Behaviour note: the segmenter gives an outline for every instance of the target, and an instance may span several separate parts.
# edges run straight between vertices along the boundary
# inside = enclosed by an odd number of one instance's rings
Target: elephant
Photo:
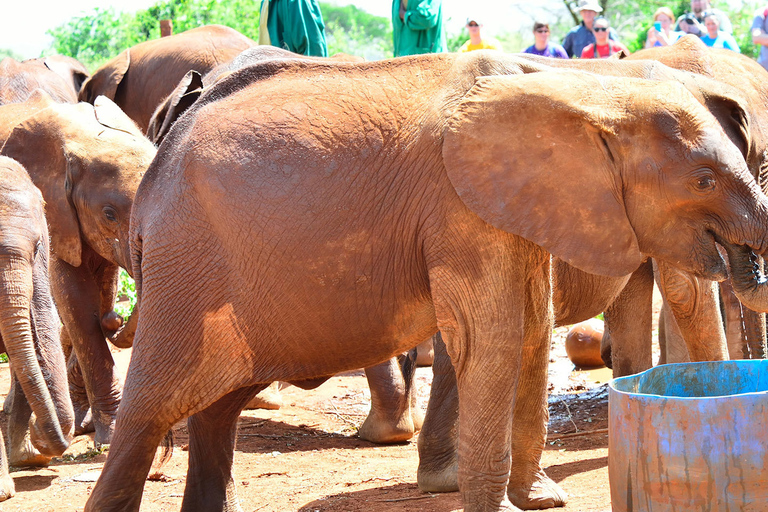
[[[403,355],[365,370],[371,394],[371,410],[359,429],[358,434],[362,439],[381,444],[402,442],[411,438],[422,427],[423,415],[417,405],[416,396],[413,390],[414,364],[413,355]],[[342,54],[329,58],[303,56],[277,47],[264,45],[246,49],[234,59],[217,66],[203,76],[196,71],[188,71],[171,94],[157,107],[150,120],[147,135],[155,144],[160,144],[178,117],[193,104],[206,87],[210,87],[222,76],[247,66],[268,60],[283,59],[300,59],[312,61],[363,62],[359,58]],[[274,386],[270,386],[252,400],[245,408],[278,408],[279,390]]]
[[[243,406],[272,380],[283,380],[307,387],[343,369],[371,366],[418,344],[440,329],[456,373],[459,393],[459,484],[465,510],[517,510],[545,493],[562,503],[562,492],[539,466],[546,424],[546,370],[552,325],[550,253],[586,272],[625,277],[650,256],[711,279],[724,279],[728,271],[715,242],[727,248],[735,272],[746,272],[752,254],[766,251],[768,202],[749,175],[744,160],[712,115],[680,84],[561,71],[515,76],[530,63],[509,55],[478,51],[467,54],[433,54],[360,64],[332,64],[302,61],[271,61],[236,70],[207,90],[174,124],[141,182],[130,218],[130,254],[142,308],[109,457],[84,510],[138,510],[144,482],[160,439],[177,420],[188,417],[189,467],[182,509],[236,509],[232,464],[237,419]],[[743,280],[735,292],[757,305],[764,300],[765,286]],[[185,330],[172,329],[167,319],[184,314]],[[734,115],[743,120],[744,113],[734,104]]]
[[[256,45],[254,41],[231,28],[219,25],[210,25],[196,28],[170,36],[141,43],[126,50],[100,67],[85,82],[80,90],[79,99],[91,103],[100,95],[111,98],[145,133],[154,110],[174,89],[187,72],[191,70],[204,74],[219,64],[235,58],[241,51]]]
[[[96,445],[108,444],[114,427],[114,419],[121,394],[121,387],[106,339],[121,347],[125,329],[116,333],[103,320],[113,312],[119,266],[130,270],[131,266],[123,257],[126,251],[130,211],[139,182],[157,150],[141,133],[133,122],[108,98],[98,98],[95,106],[88,104],[57,104],[43,91],[37,91],[27,102],[0,106],[0,154],[13,158],[23,165],[45,198],[47,220],[50,227],[52,256],[50,266],[52,292],[64,327],[62,336],[69,339],[82,370],[85,390],[73,388],[77,433],[84,431],[90,402]],[[130,318],[125,325],[127,330],[134,322]]]
[[[764,69],[752,59],[740,54],[707,47],[698,37],[688,35],[682,38],[672,46],[642,50],[627,59],[653,59],[673,68],[688,71],[712,78],[737,88],[746,98],[751,117],[750,136],[753,142],[749,149],[748,166],[763,190],[768,190],[768,152],[766,148],[768,137],[768,100],[765,96],[764,89],[768,75]],[[732,358],[755,357],[765,357],[766,351],[765,316],[742,306],[730,290],[731,286],[721,286],[721,293],[725,308],[728,351]],[[665,350],[673,354],[671,361],[685,361],[689,359],[684,347],[680,347],[680,338],[673,332]],[[638,300],[629,300],[625,308],[630,309],[637,305]],[[669,326],[665,337],[670,338]]]
[[[81,83],[87,75],[87,71],[77,60],[57,55],[45,58],[28,60],[20,62],[8,57],[0,61],[0,105],[23,102],[37,89],[45,90],[55,101],[62,103],[76,103],[78,94],[77,83]]]
[[[74,416],[67,383],[65,362],[59,338],[59,325],[48,276],[49,244],[43,197],[20,164],[10,158],[0,157],[0,289],[0,351],[8,354],[17,396],[9,413],[10,463],[22,465],[46,464],[52,456],[62,455],[72,440]],[[0,434],[0,502],[11,498],[15,492],[13,480],[9,474],[9,458],[6,454],[5,443]]]

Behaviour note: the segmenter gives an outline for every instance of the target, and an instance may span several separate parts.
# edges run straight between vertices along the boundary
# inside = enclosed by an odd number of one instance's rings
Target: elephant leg
[[[0,431],[0,502],[6,501],[15,495],[15,485],[9,471],[9,461],[6,452],[5,442]],[[20,388],[20,385],[15,386]]]
[[[550,274],[549,254],[534,245],[519,241],[512,245],[495,244],[504,254],[485,253],[483,263],[489,270],[489,279],[475,277],[469,290],[464,290],[460,279],[447,279],[450,285],[443,289],[440,281],[430,277],[438,324],[456,373],[459,413],[458,481],[466,512],[519,510],[507,498],[507,487],[513,462],[511,452],[513,429],[531,430],[536,437],[542,426],[513,422],[517,384],[521,374],[522,352],[525,344],[526,316],[533,314],[538,320],[547,316],[546,331],[552,328],[551,302],[549,293],[544,294],[547,301],[526,311],[529,302],[525,295],[534,287],[541,286],[549,292]],[[486,297],[494,297],[492,302],[476,303],[478,290]],[[547,374],[545,367],[526,367],[524,371]],[[550,315],[535,313],[540,307]],[[544,390],[535,394],[541,398]]]
[[[222,511],[231,512],[242,510],[237,502],[235,486],[232,476],[232,467],[237,428],[237,421],[242,409],[254,395],[266,387],[264,384],[236,390],[224,396],[204,410],[190,417],[187,422],[189,431],[189,464],[185,491],[181,509],[184,512]]]
[[[725,331],[723,331],[717,292],[717,283],[699,278],[661,261],[655,262],[658,285],[665,302],[664,307],[669,309],[666,315],[665,331],[667,362],[705,361],[724,360],[728,357]]]
[[[749,345],[750,358],[755,359],[764,359],[766,356],[766,318],[764,313],[756,312],[742,305],[743,323],[748,347]]]
[[[667,363],[667,337],[666,332],[668,323],[666,317],[668,313],[666,308],[662,307],[659,312],[658,335],[658,341],[660,350],[660,354],[658,362],[659,366]]]
[[[605,333],[609,336],[611,344],[610,352],[614,377],[629,375],[648,369],[652,366],[652,329],[653,269],[651,261],[647,260],[635,270],[623,290],[605,312]]]
[[[665,300],[660,311],[659,323],[660,329],[663,322],[664,343],[660,344],[664,357],[660,359],[659,364],[690,362],[690,356],[683,335],[675,317],[670,308],[669,303]]]
[[[53,293],[64,328],[69,334],[78,363],[82,371],[83,380],[90,405],[97,446],[109,444],[114,428],[116,414],[121,395],[121,388],[112,357],[101,326],[101,308],[102,284],[100,280],[100,270],[91,271],[89,267],[98,266],[93,260],[98,257],[88,251],[89,257],[80,267],[73,267],[58,259],[53,259],[51,269]]]
[[[511,450],[512,461],[508,489],[509,500],[522,510],[541,509],[564,506],[568,496],[557,484],[546,475],[540,464],[542,452],[546,443],[548,418],[547,384],[553,313],[551,308],[549,280],[529,280],[526,287],[525,328],[520,370],[514,404]],[[545,303],[549,308],[540,307]]]
[[[452,492],[458,490],[458,423],[459,405],[455,371],[446,350],[441,333],[439,331],[433,338],[434,355],[432,388],[423,426],[418,439],[419,462],[417,477],[419,488],[425,492]]]
[[[720,288],[723,314],[725,322],[725,332],[729,356],[730,359],[749,359],[749,348],[743,328],[743,323],[742,306],[735,294],[730,280],[720,282]]]
[[[31,408],[16,377],[14,375],[11,391],[13,398],[11,407],[9,411],[8,427],[9,447],[9,455],[8,464],[15,466],[45,466],[49,464],[51,457],[43,455],[33,446],[30,435],[29,422],[32,412]]]
[[[280,392],[280,385],[277,381],[272,383],[263,390],[254,396],[251,400],[244,408],[249,410],[254,409],[279,410],[282,405],[282,398]]]
[[[407,353],[375,366],[364,369],[371,394],[371,410],[358,431],[358,437],[376,443],[395,443],[405,441],[413,437],[417,429],[412,408],[413,386],[416,363],[416,348]],[[420,429],[422,421],[418,421]]]
[[[91,411],[81,369],[78,363],[76,354],[72,351],[67,362],[67,372],[69,385],[70,395],[72,401],[75,417],[75,435],[80,435],[94,431],[94,425],[92,419]],[[67,331],[63,329],[62,336]]]

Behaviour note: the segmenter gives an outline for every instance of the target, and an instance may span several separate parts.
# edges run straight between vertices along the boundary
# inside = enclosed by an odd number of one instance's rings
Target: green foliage
[[[0,60],[1,60],[7,57],[13,58],[15,60],[20,61],[24,60],[23,57],[19,54],[10,49],[0,49]]]
[[[115,311],[120,315],[125,318],[129,317],[137,301],[136,287],[134,281],[122,267],[119,274],[118,295],[118,302],[115,307]],[[127,307],[125,303],[126,298],[128,302]]]
[[[363,57],[367,60],[376,60],[393,55],[392,27],[390,19],[372,15],[352,5],[341,6],[325,3],[320,3],[321,10],[326,30],[326,36],[329,55],[341,53]]]
[[[174,34],[211,23],[229,26],[254,40],[258,40],[260,0],[160,0],[152,7],[132,13],[117,12],[112,9],[95,9],[89,14],[73,18],[68,22],[48,31],[54,40],[53,48],[57,53],[74,57],[93,70],[126,49],[141,42],[160,37],[159,20],[171,19]],[[388,18],[372,15],[354,6],[339,6],[332,4],[321,3],[330,54],[342,52],[371,59],[378,59],[392,54],[392,29]]]

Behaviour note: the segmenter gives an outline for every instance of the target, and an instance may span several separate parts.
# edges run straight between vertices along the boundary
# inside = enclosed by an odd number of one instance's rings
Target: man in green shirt
[[[303,55],[324,57],[328,56],[324,25],[320,8],[316,0],[262,0],[260,12],[259,44],[276,46]]]
[[[394,57],[426,53],[438,53],[447,51],[446,40],[442,24],[442,0],[393,0],[392,11],[394,50]]]

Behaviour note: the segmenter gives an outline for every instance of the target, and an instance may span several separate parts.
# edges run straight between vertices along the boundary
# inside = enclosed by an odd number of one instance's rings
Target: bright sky
[[[158,0],[7,0],[3,6],[3,14],[0,18],[0,48],[10,48],[25,58],[36,57],[51,44],[51,38],[46,35],[46,31],[63,23],[75,16],[91,12],[96,7],[104,8],[111,7],[118,11],[132,12],[154,5]],[[457,31],[463,26],[468,15],[481,18],[489,35],[504,31],[515,31],[521,26],[531,26],[534,19],[553,21],[557,18],[557,12],[562,10],[562,0],[443,0],[443,11],[446,25],[450,31]],[[391,0],[329,0],[341,5],[352,3],[373,14],[390,17]]]

